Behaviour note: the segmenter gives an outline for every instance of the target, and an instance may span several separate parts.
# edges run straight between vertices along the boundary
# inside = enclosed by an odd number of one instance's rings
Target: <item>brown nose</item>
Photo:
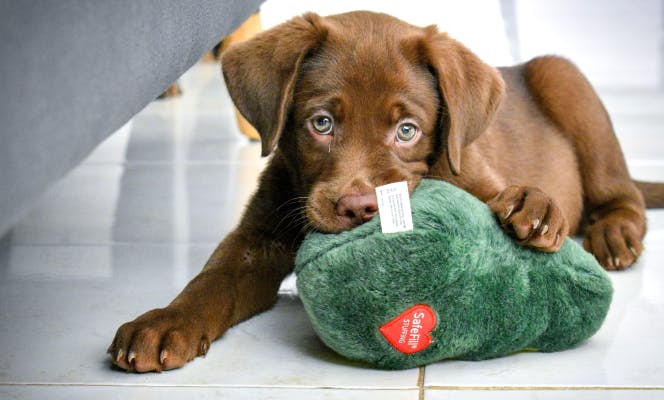
[[[372,219],[377,214],[378,210],[377,199],[375,193],[366,193],[368,194],[354,195],[347,195],[340,198],[337,203],[336,208],[337,215],[343,218],[347,218],[354,226],[360,225]]]

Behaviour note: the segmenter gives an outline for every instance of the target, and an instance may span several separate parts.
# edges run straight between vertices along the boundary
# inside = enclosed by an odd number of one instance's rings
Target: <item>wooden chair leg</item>
[[[165,99],[167,98],[180,96],[182,93],[182,91],[177,81],[174,83],[165,91],[159,96],[158,95],[157,99]]]

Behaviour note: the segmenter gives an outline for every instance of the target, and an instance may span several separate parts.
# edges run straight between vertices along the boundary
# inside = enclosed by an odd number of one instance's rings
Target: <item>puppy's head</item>
[[[276,149],[287,162],[300,195],[307,196],[306,214],[311,226],[323,231],[332,232],[347,230],[372,218],[377,211],[374,190],[376,186],[399,181],[407,181],[411,193],[437,162],[447,163],[453,174],[461,173],[461,150],[484,131],[493,118],[503,93],[503,83],[498,73],[457,42],[432,27],[418,28],[386,15],[366,12],[356,12],[323,18],[313,14],[307,14],[280,25],[230,49],[222,59],[223,72],[230,94],[239,110],[260,132],[264,157]]]

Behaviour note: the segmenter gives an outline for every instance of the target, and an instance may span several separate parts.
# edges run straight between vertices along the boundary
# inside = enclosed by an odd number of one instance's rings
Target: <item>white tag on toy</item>
[[[403,181],[376,187],[376,192],[380,217],[381,227],[383,233],[393,233],[413,230],[413,225],[411,208],[407,182]]]

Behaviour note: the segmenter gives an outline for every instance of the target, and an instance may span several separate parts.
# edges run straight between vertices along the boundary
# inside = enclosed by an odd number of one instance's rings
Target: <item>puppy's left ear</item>
[[[435,26],[424,28],[424,37],[420,37],[416,45],[418,51],[435,73],[441,94],[446,104],[446,109],[443,110],[443,118],[447,118],[447,130],[446,145],[448,161],[451,171],[456,175],[461,174],[461,153],[463,148],[471,143],[486,130],[493,119],[504,95],[504,82],[497,70],[485,63],[467,48],[444,33],[440,33]]]
[[[247,41],[236,44],[227,50],[222,57],[222,71],[230,95],[239,111],[259,132],[262,145],[262,156],[267,156],[274,150],[285,126],[292,101],[293,91],[299,69],[305,57],[327,37],[327,29],[321,16],[311,13],[300,16],[259,34]]]

